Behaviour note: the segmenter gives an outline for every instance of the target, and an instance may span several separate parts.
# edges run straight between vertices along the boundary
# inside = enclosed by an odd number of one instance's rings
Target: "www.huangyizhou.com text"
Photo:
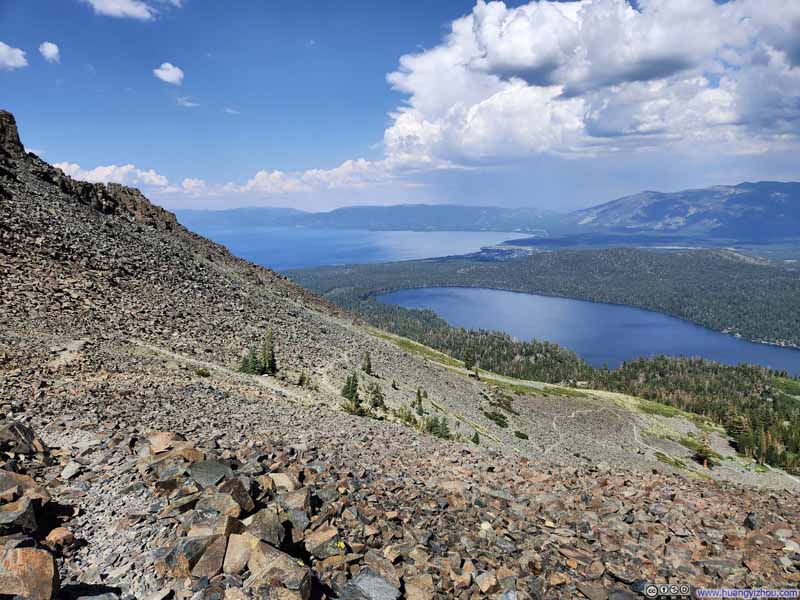
[[[751,589],[727,588],[720,588],[716,589],[695,589],[695,598],[745,598],[750,599],[773,598],[800,598],[800,590],[796,589],[753,588]]]

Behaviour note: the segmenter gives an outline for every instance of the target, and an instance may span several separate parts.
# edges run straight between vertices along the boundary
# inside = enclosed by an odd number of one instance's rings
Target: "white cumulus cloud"
[[[181,188],[184,192],[191,193],[200,193],[206,191],[206,183],[204,180],[197,178],[185,178],[181,184]]]
[[[0,41],[0,70],[10,70],[24,67],[28,65],[25,55],[26,53],[21,49],[12,47]]]
[[[178,67],[168,62],[164,62],[157,68],[153,70],[154,75],[159,79],[167,83],[175,85],[181,85],[184,77],[184,72]]]
[[[60,63],[60,50],[58,45],[48,41],[46,41],[39,45],[39,51],[42,56],[47,62],[54,63]]]
[[[62,162],[53,164],[67,175],[79,180],[95,183],[117,183],[125,185],[141,185],[159,187],[168,186],[168,179],[152,169],[146,170],[139,169],[134,164],[100,166],[87,170],[75,163]]]
[[[723,153],[762,152],[775,143],[796,143],[800,126],[800,3],[792,0],[735,0],[721,5],[711,0],[639,0],[637,10],[625,0],[534,1],[512,8],[503,3],[478,1],[471,14],[453,21],[443,41],[433,48],[401,57],[398,69],[386,76],[393,88],[407,95],[407,102],[395,111],[392,123],[383,135],[387,161],[437,165],[520,158],[538,154],[582,155],[659,147],[694,148],[701,142]]]
[[[85,3],[89,4],[98,15],[120,18],[131,18],[144,21],[151,20],[156,16],[156,10],[146,3],[139,0],[84,0]]]
[[[216,183],[188,178],[179,186],[160,188],[162,193],[235,199],[276,198],[288,194],[311,195],[346,189],[340,198],[379,186],[396,190],[425,180],[416,175],[442,169],[473,169],[546,155],[570,159],[614,156],[622,164],[635,153],[657,152],[660,157],[701,155],[730,156],[800,151],[800,0],[638,0],[635,9],[628,0],[533,0],[518,6],[478,0],[470,13],[452,21],[438,45],[400,57],[398,67],[387,75],[387,83],[405,99],[390,115],[390,123],[383,133],[383,157],[376,160],[353,159],[332,168],[286,171],[265,167],[243,182]],[[183,81],[183,71],[167,62],[153,72],[162,80],[177,86]],[[131,165],[102,169],[127,169],[126,178],[140,177]],[[196,103],[187,96],[176,101],[185,107]],[[222,108],[225,113],[238,114],[234,109]]]

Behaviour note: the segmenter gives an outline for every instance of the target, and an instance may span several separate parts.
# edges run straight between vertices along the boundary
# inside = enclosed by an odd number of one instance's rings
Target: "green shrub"
[[[482,410],[483,414],[489,419],[495,423],[499,427],[504,428],[508,428],[508,422],[506,417],[503,413],[496,411],[490,411]]]

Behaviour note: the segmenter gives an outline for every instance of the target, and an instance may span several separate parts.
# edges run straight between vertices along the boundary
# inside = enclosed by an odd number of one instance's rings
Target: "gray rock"
[[[400,598],[400,591],[383,578],[368,569],[366,569],[344,587],[340,596],[340,600],[396,600]]]
[[[744,526],[749,529],[752,530],[758,529],[762,527],[763,522],[759,514],[754,512],[750,512],[747,516],[744,521]]]
[[[192,479],[203,487],[207,487],[214,486],[225,478],[233,476],[233,472],[229,466],[220,460],[206,460],[195,463],[191,466],[189,471]]]

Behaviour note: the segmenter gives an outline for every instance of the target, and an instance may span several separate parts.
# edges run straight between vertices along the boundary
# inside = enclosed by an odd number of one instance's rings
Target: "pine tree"
[[[372,375],[372,369],[370,353],[366,350],[363,355],[362,364],[362,370],[368,375]]]
[[[342,396],[350,401],[357,402],[359,398],[358,393],[358,379],[357,374],[354,372],[347,377],[341,392]]]
[[[362,416],[366,414],[367,411],[365,411],[361,404],[361,399],[359,395],[357,373],[353,372],[350,376],[348,376],[341,392],[342,396],[347,400],[342,406],[345,411],[351,414]]]
[[[694,458],[706,468],[710,468],[716,465],[715,454],[711,447],[708,434],[706,433],[703,437],[702,443],[696,453]]]
[[[380,408],[384,408],[385,404],[385,397],[378,383],[374,382],[369,389],[369,398],[370,406],[376,409]]]
[[[417,388],[416,397],[414,404],[416,412],[419,416],[423,416],[424,412],[422,400],[422,392],[420,388]]]
[[[448,420],[444,416],[440,417],[435,435],[443,439],[450,439],[452,436],[449,426]]]
[[[768,445],[768,440],[766,432],[762,429],[759,436],[758,445],[758,461],[762,466],[765,462],[767,453]]]
[[[274,341],[273,330],[269,328],[266,335],[262,351],[262,359],[261,363],[262,369],[262,374],[266,374],[273,375],[277,373],[278,369],[274,349]]]
[[[262,374],[258,355],[255,348],[251,348],[246,356],[242,360],[240,369],[243,373],[252,374]]]
[[[475,359],[472,351],[468,350],[465,354],[463,359],[464,367],[467,371],[471,371],[475,365]]]

